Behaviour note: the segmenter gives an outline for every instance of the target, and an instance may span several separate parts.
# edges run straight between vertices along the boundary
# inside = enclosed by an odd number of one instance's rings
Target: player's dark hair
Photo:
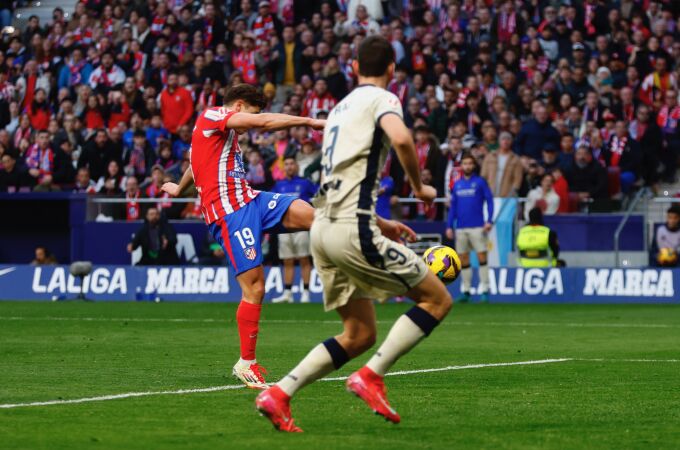
[[[475,157],[469,152],[465,152],[461,157],[461,162],[466,159],[471,159],[474,163],[476,167],[477,165],[477,161]]]
[[[678,204],[674,204],[668,209],[667,213],[672,214],[674,214],[680,216],[680,205]]]
[[[266,100],[261,90],[249,84],[242,83],[232,86],[227,92],[224,98],[224,104],[229,105],[238,100],[241,100],[248,105],[262,109],[266,106]]]
[[[395,53],[391,43],[381,36],[375,35],[367,38],[362,41],[359,47],[358,54],[359,74],[363,76],[376,77],[383,76],[389,67],[395,60]]]

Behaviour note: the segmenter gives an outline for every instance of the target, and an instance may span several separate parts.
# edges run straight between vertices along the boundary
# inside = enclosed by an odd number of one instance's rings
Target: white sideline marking
[[[175,395],[213,392],[231,390],[244,388],[244,385],[225,385],[204,388],[158,391],[135,392],[65,400],[55,400],[38,402],[7,404],[0,404],[0,409],[7,409],[23,407],[44,406],[93,402],[159,395]],[[386,375],[390,376],[407,375],[432,372],[471,369],[490,367],[545,364],[569,361],[572,359],[566,358],[560,359],[549,359],[499,363],[477,364],[454,366],[450,366],[439,368],[413,370],[392,372]],[[348,378],[342,377],[325,378],[319,381],[341,381]]]
[[[6,404],[0,404],[0,409],[9,409],[22,407],[45,406],[93,402],[159,395],[176,395],[198,393],[205,393],[241,389],[245,387],[244,385],[225,385],[203,388],[157,391],[135,392],[65,400],[56,400],[37,402]],[[397,376],[436,372],[494,367],[548,364],[573,361],[596,362],[634,362],[657,363],[680,363],[680,359],[616,359],[594,358],[556,358],[552,359],[534,360],[499,363],[474,364],[454,366],[448,366],[440,368],[420,369],[390,372],[385,376]],[[347,376],[323,378],[319,381],[345,381]]]
[[[521,327],[564,327],[587,328],[658,328],[662,329],[673,328],[680,328],[680,324],[638,323],[584,323],[562,322],[483,322],[461,321],[444,321],[441,325],[460,326],[498,326]],[[221,318],[217,319],[213,318],[194,319],[190,318],[149,318],[145,317],[129,318],[99,317],[36,317],[14,316],[0,316],[0,320],[9,321],[42,321],[80,321],[103,322],[157,322],[180,323],[227,323],[227,319]],[[309,320],[287,319],[263,319],[260,323],[285,324],[341,324],[340,320]],[[392,324],[394,321],[384,321],[378,320],[377,324]]]

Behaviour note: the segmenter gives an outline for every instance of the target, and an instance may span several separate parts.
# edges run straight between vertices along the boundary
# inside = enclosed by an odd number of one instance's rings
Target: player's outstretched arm
[[[161,189],[166,192],[173,197],[177,197],[190,185],[193,180],[193,174],[190,166],[184,173],[181,179],[179,184],[168,182],[163,184]]]
[[[228,121],[228,127],[233,129],[242,130],[257,128],[268,131],[272,131],[289,128],[297,126],[309,126],[315,129],[319,130],[324,128],[326,121],[322,120],[276,113],[268,113],[254,114],[239,112],[230,117]]]
[[[410,132],[401,118],[396,114],[384,114],[380,119],[380,125],[387,135],[397,154],[398,158],[408,177],[413,190],[416,197],[430,205],[436,197],[436,191],[433,187],[422,184],[420,177],[420,172],[414,143]]]

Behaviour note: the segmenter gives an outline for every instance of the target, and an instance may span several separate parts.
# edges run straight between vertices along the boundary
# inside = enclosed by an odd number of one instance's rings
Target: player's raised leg
[[[343,333],[339,335],[328,339],[314,347],[302,361],[287,375],[274,386],[259,395],[256,401],[256,406],[259,411],[268,418],[278,430],[292,432],[302,431],[295,425],[290,413],[290,399],[301,388],[340,368],[349,360],[363,353],[375,343],[376,336],[375,313],[372,301],[367,299],[356,299],[337,309],[343,321]]]

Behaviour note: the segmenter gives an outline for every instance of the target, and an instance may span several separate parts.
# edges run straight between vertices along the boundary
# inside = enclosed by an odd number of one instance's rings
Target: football
[[[674,249],[670,248],[661,248],[658,253],[657,258],[657,262],[662,266],[674,266],[677,262],[678,257],[677,253]]]
[[[424,261],[435,275],[445,284],[449,284],[457,279],[461,270],[461,263],[458,255],[454,249],[450,247],[442,245],[432,247],[425,251],[423,257]]]

